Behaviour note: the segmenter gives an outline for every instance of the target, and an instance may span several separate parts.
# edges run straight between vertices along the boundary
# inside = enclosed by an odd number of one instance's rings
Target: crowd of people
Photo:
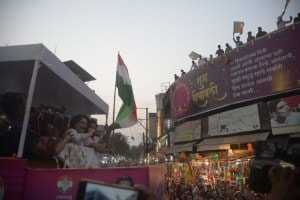
[[[198,200],[202,199],[215,200],[215,199],[222,200],[232,200],[230,199],[238,200],[251,199],[256,200],[260,200],[265,199],[265,194],[256,193],[250,190],[247,186],[242,184],[234,185],[228,185],[223,182],[219,182],[217,185],[213,186],[204,184],[204,182],[202,179],[198,179],[195,184],[186,184],[182,181],[178,183],[171,179],[167,181],[168,187],[167,193],[169,199],[188,200]]]
[[[60,156],[61,152],[68,146],[68,151],[73,155],[68,155],[69,163],[69,167],[86,167],[87,163],[86,159],[89,155],[84,155],[82,150],[85,146],[96,152],[110,154],[113,150],[108,144],[109,135],[113,129],[113,125],[109,126],[106,125],[101,136],[96,131],[98,127],[97,120],[82,114],[79,114],[73,117],[70,121],[65,119],[64,113],[53,112],[53,113],[46,113],[42,108],[33,109],[30,114],[28,126],[26,132],[22,157],[31,160],[39,160],[49,164],[48,167],[52,164],[56,165],[65,162],[66,155]],[[0,156],[7,157],[17,157],[22,130],[26,106],[26,97],[23,93],[8,92],[2,95],[0,103],[1,108],[0,139]],[[54,163],[55,159],[58,163]],[[72,165],[71,161],[75,162]]]
[[[54,113],[49,121],[36,120],[44,111],[40,108],[34,108],[30,114],[28,127],[27,128],[22,157],[31,160],[37,159],[53,162],[53,157],[58,157],[58,163],[63,163],[65,158],[59,156],[67,146],[70,151],[69,157],[77,158],[69,163],[67,167],[87,167],[86,155],[83,155],[81,147],[86,147],[91,149],[95,152],[109,154],[113,153],[113,148],[109,146],[109,136],[114,127],[113,125],[105,125],[103,130],[103,135],[97,135],[97,129],[99,126],[96,119],[90,117],[82,114],[75,115],[70,120],[66,120],[63,112]],[[262,199],[300,199],[300,192],[298,183],[300,172],[298,168],[293,170],[286,168],[279,177],[271,169],[269,174],[272,184],[272,191],[268,194],[259,194],[251,191],[247,185],[238,184],[233,186],[220,182],[213,187],[205,184],[200,178],[193,184],[187,184],[182,181],[178,183],[171,178],[166,180],[166,193],[169,199],[192,199],[251,199],[255,200]],[[0,123],[0,156],[5,157],[17,157],[24,119],[26,104],[26,97],[24,94],[15,92],[7,92],[1,96],[0,103],[0,112],[1,116]],[[279,126],[284,123],[290,123],[289,118],[299,120],[299,117],[284,116],[288,109],[286,104],[283,100],[276,102],[272,102],[271,110],[274,115],[273,123]],[[247,43],[248,42],[268,34],[259,27],[255,37],[250,30],[248,33]],[[196,68],[214,57],[211,54],[209,59],[199,55],[197,64],[193,59],[191,70]],[[135,187],[133,181],[130,177],[121,177],[115,182],[118,184],[126,184],[131,187]],[[287,24],[292,22],[292,17],[287,21],[283,20],[283,16],[279,16],[277,23],[278,29],[284,28]],[[227,42],[225,52],[219,44],[215,55],[220,56],[233,49]],[[142,190],[155,200],[155,195],[150,191],[139,186],[135,186],[137,189]],[[233,36],[233,40],[237,47],[243,44],[239,36],[235,37]],[[300,12],[294,19],[294,23],[300,22]],[[181,76],[184,76],[186,72],[181,69]],[[174,76],[176,80],[180,77],[175,74]],[[43,124],[35,124],[43,121]]]
[[[107,140],[103,137],[94,141],[95,133],[95,128],[98,127],[96,120],[80,114],[73,117],[68,126],[64,120],[58,120],[46,123],[46,129],[40,129],[46,131],[42,133],[32,129],[33,125],[29,124],[26,132],[26,136],[24,146],[23,158],[31,159],[38,158],[50,158],[55,155],[59,155],[63,148],[69,144],[75,145],[79,147],[85,146],[90,148],[97,152],[104,153],[111,153],[112,149],[107,146]],[[193,184],[187,184],[183,181],[177,182],[173,179],[166,179],[166,186],[165,188],[167,199],[189,199],[193,200],[200,199],[285,199],[286,196],[290,199],[296,199],[300,197],[299,185],[295,184],[299,181],[300,170],[297,168],[293,170],[286,168],[281,175],[275,174],[270,171],[270,178],[273,188],[269,194],[258,194],[250,190],[248,186],[240,184],[235,185],[231,185],[220,182],[216,185],[212,186],[205,184],[200,178]],[[18,151],[26,105],[26,96],[21,93],[8,92],[3,95],[0,102],[2,116],[5,116],[1,122],[1,129],[0,152],[1,156],[12,157]],[[126,185],[129,187],[134,187],[148,195],[150,199],[155,199],[155,194],[147,188],[143,187],[135,186],[133,180],[128,177],[121,177],[116,180],[116,184]],[[274,107],[280,112],[281,107],[285,105],[283,101],[274,103]],[[113,127],[108,125],[105,129],[105,136],[108,136]],[[37,111],[33,109],[30,120],[34,119]],[[78,165],[79,161],[80,156],[76,155]],[[85,167],[84,164],[76,167]],[[63,115],[59,115],[61,119]]]
[[[293,23],[296,23],[300,21],[300,13],[298,13],[298,16],[293,19],[291,15],[289,20],[283,20],[283,15],[286,13],[284,12],[283,11],[282,15],[278,16],[277,21],[277,29],[281,29],[285,27],[290,23],[293,21]],[[213,59],[213,55],[211,53],[209,58],[203,57],[203,56],[199,54],[198,57],[198,62],[194,61],[193,59],[192,62],[190,70],[194,69],[201,66],[205,63]],[[247,31],[247,43],[250,42],[267,34],[268,33],[261,28],[263,27],[258,27],[256,35],[254,36],[251,31]],[[217,49],[215,54],[218,58],[219,57],[232,50],[232,48],[228,43],[225,44],[226,48],[224,52],[221,45],[217,45]],[[240,47],[244,44],[239,35],[235,37],[235,33],[233,33],[233,43],[234,41],[236,47]],[[176,74],[175,73],[174,76],[175,82],[180,77]],[[185,73],[181,73],[181,76],[183,76]],[[181,72],[184,70],[182,69],[181,68]]]
[[[238,183],[234,185],[231,185],[222,181],[213,186],[205,184],[202,178],[200,176],[194,184],[187,184],[182,180],[176,183],[175,178],[166,179],[165,185],[167,189],[166,190],[167,198],[165,199],[172,200],[283,200],[287,199],[291,200],[295,200],[300,198],[299,184],[298,184],[300,172],[300,168],[292,169],[288,167],[282,170],[281,174],[277,174],[274,166],[269,170],[268,177],[271,183],[271,190],[267,193],[260,193],[252,191],[247,184]]]

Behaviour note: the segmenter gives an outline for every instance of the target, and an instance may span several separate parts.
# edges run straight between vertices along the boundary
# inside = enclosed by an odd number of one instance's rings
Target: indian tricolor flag
[[[132,126],[136,124],[137,123],[137,119],[136,106],[132,87],[131,82],[129,75],[128,70],[124,62],[119,53],[118,54],[118,60],[116,76],[116,86],[118,89],[118,94],[121,99],[122,99],[123,103],[119,111],[115,121],[115,128],[127,128]]]
[[[241,36],[243,33],[244,22],[236,21],[234,23],[233,29],[233,33],[239,33]]]

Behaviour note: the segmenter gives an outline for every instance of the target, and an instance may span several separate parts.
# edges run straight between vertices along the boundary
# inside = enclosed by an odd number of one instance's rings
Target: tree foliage
[[[137,160],[141,158],[144,154],[144,148],[143,144],[139,144],[138,146],[130,146],[128,141],[128,137],[118,132],[116,133],[114,133],[110,138],[110,144],[114,147],[115,151],[115,154],[129,158],[133,160]]]
[[[127,137],[118,132],[119,133],[114,133],[110,138],[110,143],[115,149],[115,153],[122,156],[129,157],[130,153],[130,145],[129,145]]]

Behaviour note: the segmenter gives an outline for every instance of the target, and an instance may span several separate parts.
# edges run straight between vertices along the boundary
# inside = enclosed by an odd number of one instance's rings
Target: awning
[[[204,151],[215,150],[228,149],[230,148],[230,144],[234,144],[243,143],[254,142],[258,140],[266,140],[269,134],[269,132],[262,132],[264,133],[259,133],[243,135],[232,136],[226,137],[212,138],[204,139],[201,143],[197,144],[197,151]]]
[[[67,114],[74,115],[79,114],[84,114],[88,115],[95,114],[107,114],[109,109],[108,104],[103,100],[86,84],[76,76],[73,72],[42,44],[33,44],[29,45],[24,45],[0,47],[0,94],[12,91],[17,92],[21,92],[29,96],[32,96],[29,92],[31,88],[33,91],[32,106],[37,107],[41,105],[41,104],[58,108],[67,107]]]
[[[188,143],[175,145],[173,146],[169,149],[168,149],[166,153],[168,154],[169,153],[175,153],[184,152],[193,151],[193,146],[197,143],[195,142],[190,142]]]
[[[51,52],[42,44],[32,44],[30,45],[24,45],[0,47],[0,94],[3,94],[7,92],[19,92],[23,93],[27,96],[26,107],[20,140],[19,144],[18,157],[22,157],[27,127],[28,125],[30,111],[31,107],[38,107],[43,104],[44,105],[59,108],[67,108],[66,114],[70,115],[83,114],[87,115],[96,114],[107,114],[109,109],[108,104],[104,101],[90,88]]]
[[[216,145],[218,144],[212,145],[201,145],[201,143],[197,145],[197,151],[206,151],[221,150],[226,150],[230,149],[230,144],[226,144]]]
[[[75,62],[72,60],[68,60],[70,61],[65,61],[63,62],[74,74],[79,75],[80,75],[80,79],[84,82],[88,82],[91,81],[96,80],[95,78],[80,66]]]

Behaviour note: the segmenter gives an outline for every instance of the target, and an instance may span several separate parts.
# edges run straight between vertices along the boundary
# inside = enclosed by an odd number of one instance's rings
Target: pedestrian
[[[181,77],[185,75],[186,73],[182,68],[181,71]]]
[[[233,33],[233,40],[235,43],[237,48],[238,47],[244,44],[242,43],[244,42],[240,41],[240,36],[237,36],[235,40],[234,35]]]
[[[227,42],[225,45],[226,47],[225,52],[227,52],[232,50],[232,48]]]
[[[287,25],[285,24],[291,23],[293,19],[291,15],[290,18],[290,20],[286,21],[287,20],[283,20],[282,16],[284,15],[280,15],[279,17],[278,15],[277,22],[277,28],[280,29],[285,27]]]
[[[194,69],[198,67],[197,63],[193,60],[192,63],[191,69],[190,70]]]
[[[221,45],[218,45],[218,48],[215,54],[218,56],[222,56],[220,55],[224,54],[224,50],[222,48],[221,50]]]
[[[262,30],[262,27],[258,27],[258,31],[256,35],[256,39],[257,38],[261,37],[267,34],[267,32]]]
[[[251,31],[248,32],[247,42],[249,42],[255,39],[255,37],[253,36]]]
[[[297,17],[294,18],[294,23],[299,22],[300,20],[300,13],[298,13]]]
[[[205,63],[205,60],[201,57],[203,56],[199,55],[198,62],[198,66],[200,66]]]

